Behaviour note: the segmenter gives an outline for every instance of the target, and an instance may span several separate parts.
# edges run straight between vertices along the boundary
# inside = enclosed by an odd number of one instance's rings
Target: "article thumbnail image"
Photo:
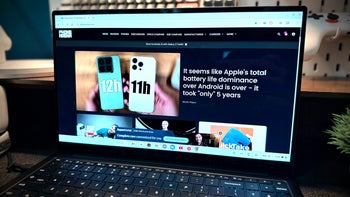
[[[105,116],[101,115],[83,114],[78,114],[77,117],[77,136],[96,137],[114,138],[115,136],[116,130],[120,127],[127,128],[131,128],[132,126],[132,118],[128,117],[116,116]]]
[[[261,151],[265,151],[266,143],[266,133],[267,129],[266,126],[255,125],[235,124],[226,123],[204,122],[199,122],[199,131],[204,131],[208,134],[209,132],[210,137],[213,142],[215,147],[231,149],[236,150],[245,150],[250,151],[248,150]]]
[[[167,116],[178,116],[179,112],[179,91],[180,53],[155,53],[121,52],[89,51],[75,51],[76,80],[76,100],[77,110],[84,111],[116,113],[143,114]]]
[[[168,119],[164,119],[146,118],[140,117],[135,119],[135,128],[138,129],[145,129],[152,130],[159,133],[163,133],[164,136],[172,136],[177,137],[172,141],[171,142],[190,144],[192,136],[193,136],[196,130],[196,122],[192,121],[188,121]]]

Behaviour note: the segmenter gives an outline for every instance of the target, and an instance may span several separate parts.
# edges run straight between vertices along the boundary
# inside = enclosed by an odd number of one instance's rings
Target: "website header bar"
[[[234,12],[221,12],[199,13],[145,13],[143,14],[139,13],[97,14],[79,14],[55,15],[55,28],[61,29],[70,28],[208,28],[219,27],[223,28],[230,27],[269,27],[273,28],[280,27],[301,27],[302,12],[291,11],[289,12]]]

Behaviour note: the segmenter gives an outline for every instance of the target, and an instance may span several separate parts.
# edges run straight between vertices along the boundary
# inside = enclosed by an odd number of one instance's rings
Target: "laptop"
[[[295,155],[295,142],[298,114],[298,99],[300,88],[305,31],[306,7],[288,7],[183,8],[175,9],[53,11],[53,31],[55,80],[57,92],[57,130],[47,132],[57,132],[58,153],[44,161],[3,191],[3,196],[19,194],[85,196],[288,196],[303,196],[293,178]],[[57,177],[47,177],[51,172]]]

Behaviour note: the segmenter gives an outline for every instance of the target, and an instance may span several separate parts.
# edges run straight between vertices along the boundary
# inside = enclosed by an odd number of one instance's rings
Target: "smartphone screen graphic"
[[[130,60],[130,78],[129,101],[129,110],[137,112],[141,112],[150,113],[154,111],[154,101],[155,95],[154,90],[156,74],[156,61],[154,57],[144,56],[133,56]]]
[[[113,110],[120,109],[124,108],[123,89],[119,56],[101,56],[96,58],[97,69],[98,81],[99,91],[101,107],[104,110]]]

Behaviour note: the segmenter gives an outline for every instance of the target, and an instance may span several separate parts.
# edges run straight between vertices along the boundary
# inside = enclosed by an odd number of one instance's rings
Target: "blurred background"
[[[53,54],[52,49],[51,26],[50,20],[49,1],[47,0],[37,0],[33,1],[23,0],[1,0],[0,5],[0,24],[4,29],[12,41],[12,46],[10,50],[6,52],[7,59],[47,59],[52,58]]]

